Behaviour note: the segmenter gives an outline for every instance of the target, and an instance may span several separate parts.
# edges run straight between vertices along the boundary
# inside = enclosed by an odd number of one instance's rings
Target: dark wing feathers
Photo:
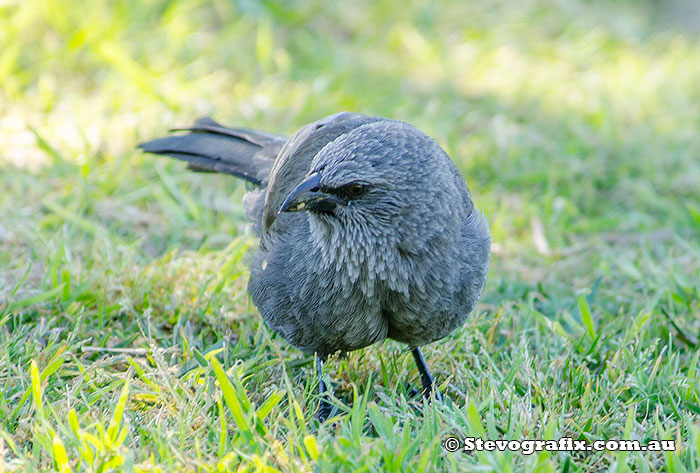
[[[189,134],[170,136],[140,144],[139,147],[145,151],[151,153],[170,156],[188,162],[191,169],[198,171],[232,174],[258,185],[264,184],[267,180],[273,162],[286,140],[282,137],[252,130],[226,128],[209,118],[200,118],[193,126],[177,131],[189,131]]]
[[[201,117],[195,121],[193,126],[185,128],[176,128],[170,131],[174,131],[208,132],[245,140],[262,147],[277,143],[281,146],[288,139],[285,137],[257,130],[253,130],[244,128],[231,128],[223,126],[209,117]]]

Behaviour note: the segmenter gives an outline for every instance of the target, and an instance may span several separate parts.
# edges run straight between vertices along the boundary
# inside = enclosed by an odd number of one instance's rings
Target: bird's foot
[[[318,387],[320,398],[319,406],[315,414],[316,419],[321,423],[323,423],[336,413],[336,409],[330,402],[330,396],[329,391],[323,378],[323,360],[319,357],[317,360],[317,371],[319,383]]]
[[[431,400],[433,395],[435,399],[441,402],[443,401],[443,397],[438,388],[429,370],[422,353],[419,348],[413,348],[412,353],[421,377],[421,381],[423,386],[422,395],[423,399]]]
[[[407,383],[407,393],[409,398],[414,399],[418,398],[421,394],[421,390],[420,392],[416,387],[411,386],[410,383]]]
[[[319,404],[319,406],[315,414],[315,418],[320,422],[318,423],[323,423],[330,418],[334,411],[334,407],[329,401],[326,396],[323,396]]]
[[[436,385],[431,385],[431,386],[423,390],[423,397],[428,400],[432,399],[431,395],[434,396],[435,400],[441,402],[445,401],[444,400],[443,396],[440,391]]]
[[[408,387],[408,396],[412,399],[418,400],[418,398],[423,399],[429,401],[433,398],[431,396],[434,394],[435,399],[440,402],[441,402],[445,399],[436,385],[433,389],[433,385],[425,386],[420,391],[418,388],[414,387],[409,384]]]

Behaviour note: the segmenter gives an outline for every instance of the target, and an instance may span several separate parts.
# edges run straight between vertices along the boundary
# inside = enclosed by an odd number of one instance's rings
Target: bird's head
[[[279,212],[307,211],[311,226],[328,235],[342,233],[340,241],[352,239],[352,246],[374,244],[377,240],[402,245],[408,249],[422,244],[433,235],[440,232],[455,233],[459,227],[459,218],[471,203],[467,189],[453,162],[434,140],[410,125],[394,121],[385,120],[361,126],[339,137],[324,147],[314,158],[307,176],[286,198]]]

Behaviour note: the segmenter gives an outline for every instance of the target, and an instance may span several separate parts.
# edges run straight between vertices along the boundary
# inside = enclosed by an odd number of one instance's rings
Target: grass
[[[210,471],[386,471],[691,472],[700,470],[700,295],[700,44],[691,2],[522,1],[454,2],[440,6],[418,2],[224,1],[10,0],[0,3],[0,297],[0,471]],[[327,363],[326,374],[342,409],[336,421],[320,425],[312,418],[317,401],[313,359],[296,351],[265,327],[246,293],[245,253],[256,241],[247,228],[241,203],[244,185],[229,177],[188,173],[180,163],[138,154],[134,145],[207,113],[227,123],[289,133],[309,121],[345,108],[409,121],[436,138],[457,162],[490,222],[495,245],[488,282],[479,307],[460,330],[424,351],[449,402],[420,407],[411,403],[407,390],[419,377],[405,348],[391,341]],[[676,439],[675,453],[446,453],[440,441],[451,434],[499,439]]]

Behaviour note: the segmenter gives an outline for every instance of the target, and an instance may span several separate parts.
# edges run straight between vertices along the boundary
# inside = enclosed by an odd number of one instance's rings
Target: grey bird
[[[249,293],[267,324],[293,346],[322,360],[331,354],[356,350],[390,338],[410,346],[421,376],[423,395],[440,397],[419,347],[447,336],[464,322],[483,290],[490,258],[490,234],[485,217],[474,205],[464,178],[446,152],[431,138],[407,123],[342,111],[305,126],[289,138],[254,130],[227,128],[208,118],[198,119],[192,127],[176,130],[190,133],[170,136],[138,145],[146,152],[167,155],[188,162],[191,170],[232,174],[257,185],[244,196],[245,212],[261,242],[250,260]],[[329,404],[323,400],[318,414],[322,419],[329,414]],[[326,397],[326,386],[320,379],[319,390]]]

